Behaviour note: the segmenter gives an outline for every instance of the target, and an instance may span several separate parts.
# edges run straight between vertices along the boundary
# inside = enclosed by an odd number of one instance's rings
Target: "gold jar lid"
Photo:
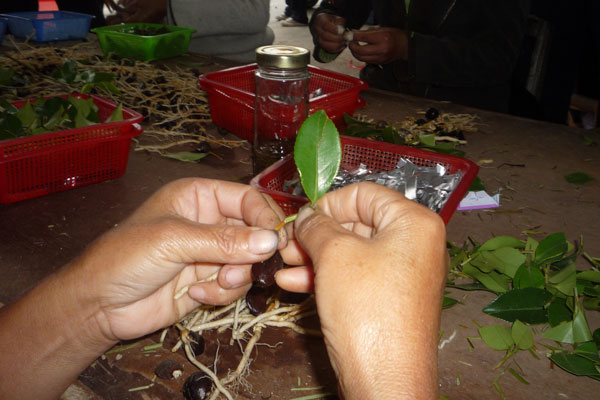
[[[256,49],[256,61],[259,66],[264,67],[272,67],[286,69],[292,69],[303,68],[307,66],[310,60],[310,54],[309,50],[300,47],[285,45],[271,45],[267,46],[263,46]]]

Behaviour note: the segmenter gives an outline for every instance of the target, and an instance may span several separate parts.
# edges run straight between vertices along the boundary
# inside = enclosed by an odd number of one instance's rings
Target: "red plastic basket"
[[[223,128],[244,139],[253,141],[254,127],[255,73],[257,64],[245,65],[205,74],[199,77],[198,85],[207,92],[213,122],[218,126]],[[366,103],[358,96],[360,91],[368,87],[367,83],[359,79],[332,71],[322,69],[309,65],[308,69],[310,74],[309,93],[313,93],[319,89],[323,92],[309,101],[309,114],[322,108],[339,128],[343,122],[343,113],[351,115],[359,108],[363,107]]]
[[[138,113],[123,107],[123,121],[99,124],[78,128],[0,141],[0,204],[6,204],[120,177],[124,174],[128,158],[131,138],[142,133],[142,127],[138,124],[144,118]],[[101,121],[108,119],[118,105],[114,102],[91,94],[94,103],[98,106],[98,115]],[[24,106],[25,100],[11,103],[18,108]],[[72,96],[87,99],[88,95],[77,94]]]
[[[443,220],[447,224],[477,174],[478,166],[470,160],[462,158],[405,146],[396,145],[378,141],[344,136],[340,136],[343,150],[342,165],[349,167],[356,167],[363,163],[371,170],[376,172],[393,170],[401,158],[408,159],[418,166],[433,166],[440,164],[447,168],[448,173],[462,172],[462,178],[439,213]],[[309,201],[306,197],[292,195],[282,191],[285,180],[293,179],[296,173],[296,166],[291,154],[272,165],[254,177],[250,184],[261,191],[270,195],[282,208],[287,215],[296,213],[301,206]]]

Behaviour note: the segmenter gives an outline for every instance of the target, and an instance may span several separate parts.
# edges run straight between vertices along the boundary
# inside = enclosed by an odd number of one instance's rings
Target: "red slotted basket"
[[[454,156],[372,140],[350,137],[341,135],[341,140],[343,152],[342,165],[349,168],[364,164],[371,170],[376,172],[393,170],[401,158],[408,159],[418,166],[433,166],[440,164],[447,168],[447,173],[453,174],[458,171],[462,171],[462,178],[439,213],[443,220],[447,224],[477,174],[478,166],[470,160]],[[270,195],[282,208],[287,215],[296,213],[300,207],[308,202],[307,198],[290,194],[283,191],[285,181],[293,179],[296,174],[296,166],[291,154],[272,165],[254,177],[250,184],[261,191]]]
[[[209,73],[199,76],[198,85],[207,92],[208,96],[212,119],[215,124],[246,140],[253,141],[254,129],[255,72],[258,68],[256,64],[252,64]],[[321,109],[325,110],[331,120],[340,128],[344,122],[343,113],[351,115],[359,108],[363,107],[366,103],[359,96],[360,91],[368,87],[367,83],[359,79],[332,71],[322,69],[309,65],[308,68],[310,76],[309,85],[309,93],[314,93],[320,89],[321,94],[309,100],[309,114]]]
[[[128,160],[131,138],[142,134],[142,128],[139,124],[143,118],[138,112],[123,108],[123,121],[102,123],[89,126],[0,141],[0,204],[7,204],[56,192],[117,178],[124,174]],[[90,96],[98,108],[99,120],[107,120],[118,105],[114,102],[95,95],[76,94],[71,96],[86,99]],[[11,103],[18,108],[24,106],[25,100]]]

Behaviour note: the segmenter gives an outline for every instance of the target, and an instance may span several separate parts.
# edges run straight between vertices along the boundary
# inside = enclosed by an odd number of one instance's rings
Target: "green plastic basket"
[[[196,31],[190,28],[157,24],[145,23],[130,23],[94,28],[91,31],[97,34],[100,45],[105,55],[111,53],[124,57],[147,61],[169,58],[181,55],[187,51],[192,33]],[[164,30],[166,33],[145,36],[138,34],[139,32]]]

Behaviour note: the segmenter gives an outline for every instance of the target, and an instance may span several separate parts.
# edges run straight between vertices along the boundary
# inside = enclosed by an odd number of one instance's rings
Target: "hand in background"
[[[330,53],[338,53],[344,50],[346,44],[343,37],[343,30],[346,22],[345,18],[325,13],[321,13],[316,16],[314,21],[311,26],[311,32],[323,50]],[[341,28],[342,32],[340,33]]]
[[[391,189],[372,183],[365,182],[328,193],[317,203],[316,212],[309,208],[303,209],[295,223],[296,239],[312,260],[312,267],[299,267],[278,271],[277,282],[282,288],[295,291],[308,291],[314,285],[317,307],[329,355],[346,400],[359,399],[437,398],[437,345],[442,298],[446,275],[445,227],[441,219],[433,212]]]
[[[361,31],[357,30],[353,31],[353,39],[349,44],[349,48],[354,56],[361,61],[372,64],[387,64],[400,59],[407,60],[408,54],[408,37],[405,31],[397,28],[384,27]]]
[[[108,17],[107,20],[107,24],[112,25],[122,23],[144,22],[149,23],[162,23],[164,18],[167,14],[168,0],[122,0],[118,3],[119,7],[116,14]]]

